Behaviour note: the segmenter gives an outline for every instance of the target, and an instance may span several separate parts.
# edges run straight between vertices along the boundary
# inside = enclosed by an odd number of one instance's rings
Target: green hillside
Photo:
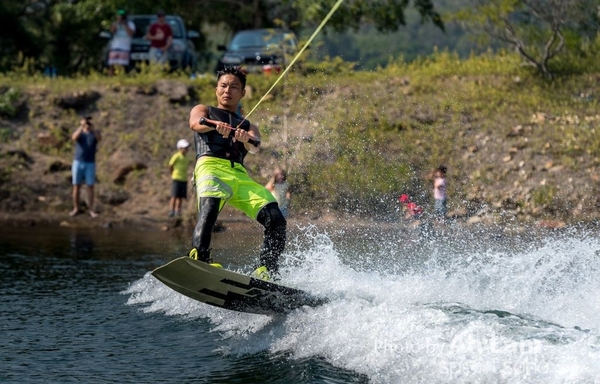
[[[397,195],[407,192],[430,212],[433,206],[429,173],[440,164],[448,165],[449,208],[454,218],[470,222],[538,221],[543,220],[586,221],[598,218],[598,170],[600,149],[598,103],[600,71],[564,75],[550,83],[524,66],[516,55],[508,54],[478,56],[463,60],[446,53],[438,53],[429,58],[407,63],[397,60],[383,69],[368,72],[344,70],[345,62],[300,65],[285,78],[248,118],[260,126],[265,140],[261,154],[247,157],[247,168],[258,181],[266,182],[275,164],[287,167],[294,192],[291,215],[317,218],[330,212],[346,213],[383,221],[397,220]],[[147,72],[139,75],[108,78],[97,74],[84,77],[50,79],[35,75],[13,73],[3,78],[0,130],[0,181],[1,211],[13,215],[37,212],[59,215],[69,211],[69,167],[73,148],[68,138],[78,121],[78,114],[91,113],[105,136],[99,154],[99,197],[104,214],[119,217],[135,215],[147,218],[164,216],[168,195],[168,177],[165,165],[178,138],[192,138],[186,122],[192,105],[214,102],[214,78],[196,78]],[[252,74],[244,110],[251,111],[276,78]],[[193,200],[188,210],[193,214]]]

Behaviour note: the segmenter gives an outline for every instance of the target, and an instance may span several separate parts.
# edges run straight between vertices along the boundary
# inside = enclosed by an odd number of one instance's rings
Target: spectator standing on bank
[[[284,217],[288,217],[288,213],[289,203],[291,198],[291,194],[289,190],[289,184],[287,180],[287,173],[284,169],[277,167],[274,171],[273,175],[269,181],[265,186],[272,194],[277,201],[280,209]]]
[[[125,10],[121,9],[117,11],[116,20],[111,26],[110,31],[112,35],[108,57],[109,75],[113,75],[115,70],[115,66],[122,66],[126,69],[130,63],[130,56],[132,37],[135,32],[135,24],[127,19],[127,15]]]
[[[186,155],[190,144],[187,140],[182,139],[177,142],[177,151],[171,158],[169,162],[169,170],[172,178],[172,182],[169,217],[180,216],[181,212],[182,200],[187,197],[187,175],[188,167],[191,161]]]
[[[101,133],[93,127],[91,116],[87,116],[80,120],[80,126],[72,135],[72,139],[75,143],[75,154],[72,166],[72,179],[73,189],[72,193],[73,209],[68,215],[74,216],[80,213],[79,203],[80,199],[80,190],[84,180],[87,187],[87,204],[90,216],[94,218],[98,217],[98,213],[94,210],[94,188],[96,173],[96,158],[97,146],[101,139]]]
[[[433,179],[434,187],[434,213],[436,218],[439,222],[444,223],[446,218],[447,210],[447,192],[446,194],[447,186],[446,179],[447,167],[444,165],[440,165],[434,172],[434,181]]]
[[[166,21],[165,13],[162,9],[157,12],[157,21],[150,26],[146,35],[146,39],[150,40],[151,46],[149,53],[150,61],[154,63],[163,64],[168,63],[168,51],[171,46],[173,38],[173,32],[171,27]]]

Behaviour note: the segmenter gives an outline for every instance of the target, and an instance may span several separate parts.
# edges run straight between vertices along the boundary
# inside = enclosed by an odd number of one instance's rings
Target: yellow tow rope
[[[260,104],[269,94],[279,82],[282,79],[305,50],[335,12],[343,2],[345,0],[338,0],[317,28],[313,33],[306,43],[276,80],[266,93],[263,95],[259,101],[245,117],[244,120],[254,112]]]

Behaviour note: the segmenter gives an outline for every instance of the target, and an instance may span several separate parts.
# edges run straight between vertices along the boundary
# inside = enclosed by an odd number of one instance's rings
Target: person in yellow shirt
[[[172,156],[169,162],[169,170],[172,178],[172,182],[169,217],[180,216],[181,214],[181,210],[182,200],[187,197],[187,171],[191,160],[186,155],[190,144],[186,139],[182,139],[177,142],[177,147],[178,151]]]

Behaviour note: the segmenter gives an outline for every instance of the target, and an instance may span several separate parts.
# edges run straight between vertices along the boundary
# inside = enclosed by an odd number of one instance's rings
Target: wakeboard
[[[326,298],[318,297],[301,290],[284,286],[273,282],[267,281],[213,266],[184,256],[176,259],[154,270],[152,275],[167,286],[178,292],[195,300],[211,305],[231,310],[250,313],[271,315],[278,314],[283,314],[304,306],[316,307],[329,302]]]

